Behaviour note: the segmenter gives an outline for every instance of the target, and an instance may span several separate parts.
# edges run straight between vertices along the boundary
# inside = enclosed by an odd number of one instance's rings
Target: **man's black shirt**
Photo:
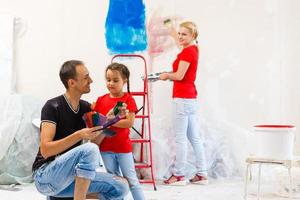
[[[42,109],[41,114],[41,123],[46,122],[52,123],[56,125],[56,132],[53,141],[62,139],[79,130],[86,127],[84,122],[82,118],[83,114],[91,110],[89,103],[83,100],[80,100],[79,106],[77,111],[73,110],[70,103],[64,94],[62,95],[49,100],[48,100]],[[45,163],[53,161],[57,155],[50,157],[46,159],[41,155],[40,149],[33,164],[32,169],[34,171],[36,170]],[[74,145],[65,151],[60,154],[62,154],[67,151],[81,144],[81,142],[79,142]]]

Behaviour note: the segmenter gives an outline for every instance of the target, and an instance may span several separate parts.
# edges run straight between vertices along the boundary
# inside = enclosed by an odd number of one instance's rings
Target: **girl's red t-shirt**
[[[108,151],[116,153],[127,153],[132,152],[132,145],[129,136],[130,132],[130,128],[120,128],[112,126],[109,128],[113,130],[117,133],[115,136],[111,137],[105,137],[101,144],[100,145],[100,149],[103,153]],[[94,110],[104,115],[105,115],[120,101],[127,104],[127,110],[128,108],[129,112],[133,112],[136,113],[138,109],[135,101],[133,97],[128,93],[124,93],[123,97],[118,98],[114,98],[110,97],[110,94],[106,94],[102,96],[100,96],[97,100]]]

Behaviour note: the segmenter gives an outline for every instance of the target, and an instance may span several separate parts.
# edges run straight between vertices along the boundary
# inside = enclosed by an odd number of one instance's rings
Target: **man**
[[[99,150],[97,145],[103,138],[101,132],[97,131],[100,127],[86,128],[82,117],[84,113],[90,111],[90,104],[80,99],[82,94],[90,93],[90,84],[93,82],[87,69],[81,61],[71,60],[64,63],[60,70],[60,78],[66,89],[65,94],[54,98],[47,101],[42,110],[41,117],[41,137],[40,148],[33,166],[33,177],[38,191],[45,195],[59,197],[74,197],[75,200],[81,200],[85,199],[87,194],[96,193],[98,199],[121,199],[128,193],[128,184],[125,179],[106,173],[97,172],[96,170],[99,166],[100,158]],[[81,144],[81,140],[89,140],[94,143],[89,143]]]

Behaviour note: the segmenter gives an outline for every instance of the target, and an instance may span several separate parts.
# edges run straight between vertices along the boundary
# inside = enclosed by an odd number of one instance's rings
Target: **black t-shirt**
[[[77,111],[73,110],[65,95],[62,95],[49,100],[48,100],[42,109],[41,114],[41,123],[46,122],[52,123],[56,125],[56,132],[53,141],[58,140],[64,138],[73,133],[81,129],[86,127],[84,122],[82,118],[83,114],[90,111],[90,104],[84,100],[80,100],[79,107]],[[53,161],[57,155],[50,157],[46,159],[41,155],[40,149],[33,164],[32,169],[34,171],[38,169],[39,167],[45,163]],[[79,142],[74,145],[65,151],[60,154],[62,154],[75,147],[81,144],[81,142]]]

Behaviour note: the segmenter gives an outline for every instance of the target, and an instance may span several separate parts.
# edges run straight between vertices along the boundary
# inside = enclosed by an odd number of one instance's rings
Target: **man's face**
[[[89,77],[89,72],[85,66],[83,65],[80,65],[76,66],[76,78],[74,80],[74,89],[78,91],[81,94],[85,94],[90,92],[90,84],[93,82],[90,76]]]

